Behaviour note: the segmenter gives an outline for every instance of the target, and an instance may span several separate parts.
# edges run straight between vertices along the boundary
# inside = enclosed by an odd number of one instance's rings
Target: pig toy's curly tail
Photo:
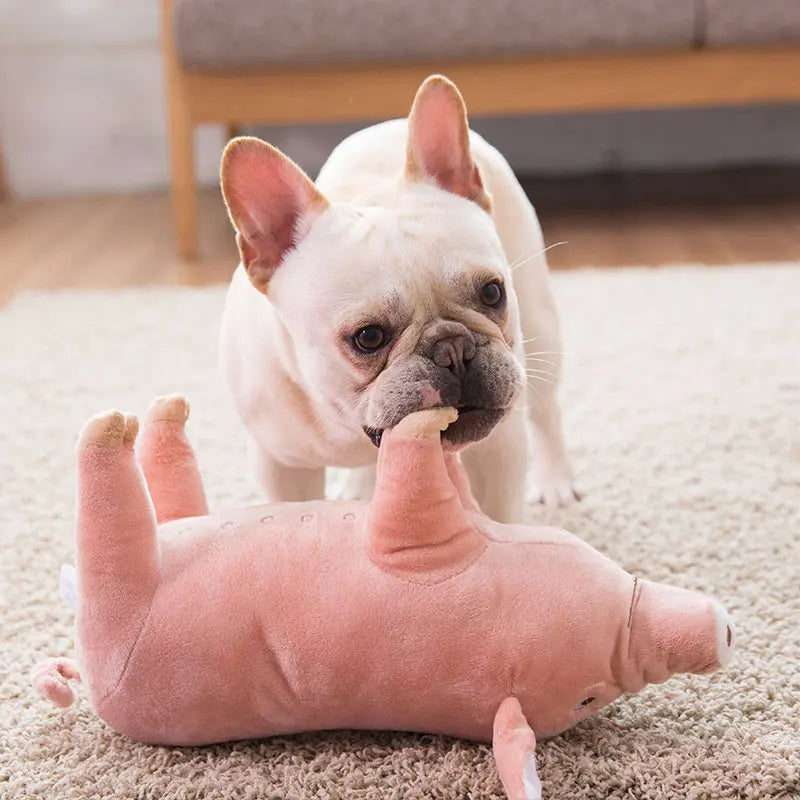
[[[60,657],[48,659],[37,664],[31,675],[33,685],[37,692],[58,707],[65,708],[71,705],[75,698],[72,687],[68,684],[70,680],[82,681],[76,661],[68,658]]]

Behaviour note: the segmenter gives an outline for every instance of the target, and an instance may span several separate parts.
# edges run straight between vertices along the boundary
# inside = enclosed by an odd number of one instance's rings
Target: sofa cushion
[[[800,0],[704,0],[706,21],[706,40],[709,45],[758,44],[775,44],[800,41]]]
[[[556,52],[677,47],[690,47],[695,33],[695,0],[426,0],[199,0],[175,0],[174,14],[175,34],[179,57],[186,66],[210,69],[342,62],[440,60]]]

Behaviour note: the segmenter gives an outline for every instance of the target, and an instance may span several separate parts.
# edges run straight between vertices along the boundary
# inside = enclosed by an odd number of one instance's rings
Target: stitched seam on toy
[[[500,542],[500,544],[522,545],[537,546],[547,546],[571,548],[576,547],[576,544],[565,542],[541,541],[522,541],[504,540]]]
[[[531,545],[561,547],[575,547],[575,544],[568,542],[551,542],[545,541],[523,542],[508,540],[496,540],[484,535],[485,543],[475,556],[455,571],[437,580],[415,580],[398,573],[389,567],[376,563],[366,547],[363,548],[368,560],[378,569],[388,575],[410,585],[427,586],[437,586],[465,572],[482,557],[489,547],[493,545]]]
[[[126,673],[140,640],[147,623],[152,612],[154,598],[158,588],[158,583],[156,583],[148,603],[147,612],[145,613],[132,645],[126,658],[119,676],[113,687],[98,701],[98,706],[111,700],[119,688]]]
[[[567,547],[573,547],[577,548],[586,544],[579,541],[568,541],[564,542],[558,541],[532,540],[504,539],[499,539],[494,537],[488,532],[476,525],[476,530],[490,542],[500,544],[523,545],[558,546]],[[559,531],[564,529],[555,529]],[[566,530],[562,532],[568,533]]]
[[[634,579],[632,592],[627,621],[627,628],[631,627],[634,605],[638,583],[638,576],[634,576]]]
[[[418,580],[405,576],[395,571],[391,568],[379,564],[374,561],[371,556],[367,553],[369,560],[376,568],[388,575],[409,585],[426,586],[438,586],[463,573],[476,563],[484,554],[491,543],[487,542],[474,557],[462,565],[455,571],[448,574],[438,579]]]
[[[488,532],[483,529],[479,523],[479,519],[473,522],[473,529],[488,543],[496,541],[490,536]]]
[[[632,593],[631,607],[629,613],[629,620],[628,627],[629,631],[628,638],[627,656],[630,660],[633,637],[632,630],[633,617],[643,586],[640,585],[637,576],[634,579],[634,587]]]
[[[568,548],[579,547],[576,544],[568,542],[538,541],[526,541],[504,540],[492,540],[493,544],[508,545],[519,545],[532,546],[561,547]]]

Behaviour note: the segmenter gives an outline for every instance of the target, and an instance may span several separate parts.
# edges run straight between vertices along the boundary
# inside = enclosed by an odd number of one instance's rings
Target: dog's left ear
[[[466,106],[458,89],[450,80],[440,75],[434,75],[427,78],[417,91],[408,120],[409,128],[406,165],[406,177],[410,180],[434,179],[439,187],[475,202],[487,211],[491,211],[491,198],[484,188],[479,169],[471,157]]]

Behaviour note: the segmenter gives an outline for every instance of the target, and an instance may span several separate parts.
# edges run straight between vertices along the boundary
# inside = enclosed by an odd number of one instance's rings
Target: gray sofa
[[[404,114],[418,82],[433,70],[450,75],[461,86],[472,114],[510,114],[800,101],[800,0],[450,0],[161,0],[164,50],[170,116],[173,204],[180,253],[190,258],[196,255],[196,206],[191,142],[194,124],[221,121],[234,133],[240,124],[358,120]]]
[[[249,68],[362,62],[475,59],[543,54],[675,48],[691,48],[800,41],[800,2],[796,0],[493,0],[239,0],[174,0],[174,30],[179,58],[185,66],[202,69]]]

